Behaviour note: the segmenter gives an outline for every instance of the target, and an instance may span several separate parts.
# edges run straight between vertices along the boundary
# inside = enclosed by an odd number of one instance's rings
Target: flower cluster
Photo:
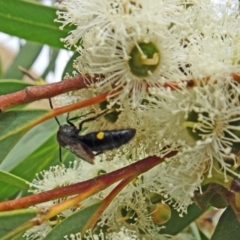
[[[225,187],[235,178],[239,177],[237,170],[239,166],[240,120],[240,90],[239,85],[240,77],[240,28],[238,5],[231,2],[215,3],[209,0],[173,0],[169,1],[139,0],[87,0],[65,0],[58,4],[60,8],[57,21],[62,23],[62,27],[69,24],[76,26],[63,41],[67,47],[76,49],[81,55],[73,62],[77,72],[89,76],[101,76],[95,81],[88,81],[88,89],[65,95],[66,100],[58,98],[60,105],[71,101],[79,101],[109,91],[108,101],[91,107],[97,111],[108,108],[112,111],[88,126],[87,132],[97,131],[101,129],[110,129],[135,128],[137,133],[135,137],[129,144],[100,156],[97,161],[106,172],[122,167],[147,156],[155,155],[162,157],[173,150],[179,153],[139,177],[135,182],[128,185],[112,202],[103,214],[98,227],[110,226],[110,230],[116,234],[123,233],[122,227],[135,233],[128,239],[134,239],[135,235],[139,238],[154,239],[160,228],[152,216],[153,209],[152,196],[157,196],[158,202],[166,202],[173,205],[181,214],[186,213],[196,191],[202,192],[202,186],[208,183],[217,183]],[[104,199],[111,189],[97,195],[97,199]],[[89,173],[93,171],[89,166]]]
[[[75,45],[81,56],[75,62],[75,67],[80,73],[93,75],[98,74],[105,76],[95,83],[98,90],[107,88],[111,92],[110,96],[115,96],[117,92],[121,92],[115,100],[122,100],[127,97],[131,90],[131,99],[134,106],[138,105],[144,97],[149,86],[157,86],[171,79],[179,80],[184,77],[178,66],[184,62],[184,50],[181,44],[181,37],[176,28],[184,25],[183,13],[185,6],[178,1],[119,1],[115,0],[111,1],[93,1],[88,2],[75,0],[73,1],[64,1],[59,5],[68,12],[58,11],[58,21],[62,23],[64,27],[67,24],[73,24],[78,26],[63,40],[68,48]]]

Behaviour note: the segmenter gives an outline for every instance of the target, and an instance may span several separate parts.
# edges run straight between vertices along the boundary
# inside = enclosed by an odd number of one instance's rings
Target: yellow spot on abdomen
[[[96,137],[98,138],[96,139],[102,140],[104,137],[104,132],[98,132]]]

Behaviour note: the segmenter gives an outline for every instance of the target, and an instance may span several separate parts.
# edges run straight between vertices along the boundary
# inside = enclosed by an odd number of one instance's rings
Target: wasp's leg
[[[68,112],[67,119],[66,120],[68,124],[72,125],[73,123],[71,121],[75,120],[88,115],[96,112],[93,110],[92,111],[86,114],[79,116],[74,117],[69,119],[69,114]]]
[[[62,153],[60,145],[59,147],[59,157],[61,163],[62,161]]]
[[[104,151],[99,151],[94,154],[96,156],[97,156],[104,153]]]
[[[80,122],[78,131],[80,132],[82,130],[83,126],[84,123],[87,122],[92,121],[97,119],[103,115],[110,110],[106,110],[104,111],[99,114],[95,116],[84,120]]]

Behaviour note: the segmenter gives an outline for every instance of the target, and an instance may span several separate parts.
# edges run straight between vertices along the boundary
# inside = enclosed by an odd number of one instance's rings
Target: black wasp
[[[78,128],[70,121],[80,118],[78,117],[69,119],[69,113],[66,120],[68,124],[61,125],[56,117],[55,118],[59,126],[59,129],[57,133],[57,140],[59,144],[59,150],[60,162],[61,160],[61,147],[68,149],[77,156],[86,161],[92,164],[94,163],[94,156],[101,154],[106,150],[111,150],[117,148],[130,141],[134,137],[136,130],[132,128],[123,129],[115,130],[106,130],[97,132],[93,132],[83,135],[79,135],[82,129],[85,122],[93,121],[106,113],[108,110],[103,112],[96,116],[81,121]],[[51,108],[53,108],[51,100],[49,99],[50,104]]]

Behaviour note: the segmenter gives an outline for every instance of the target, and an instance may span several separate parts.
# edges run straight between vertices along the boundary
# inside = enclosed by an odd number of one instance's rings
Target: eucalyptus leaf
[[[18,67],[20,66],[25,68],[26,69],[30,69],[33,64],[38,57],[41,51],[43,46],[35,43],[28,42],[22,47],[21,47],[19,52],[18,53],[18,54],[12,62],[8,69],[4,72],[3,77],[3,78],[7,78],[22,79],[22,78],[24,75],[24,73],[19,70]]]
[[[37,209],[25,209],[21,210],[16,210],[12,211],[0,212],[0,237],[2,237],[4,236],[26,222],[30,220],[35,217],[38,211]]]
[[[0,170],[0,181],[2,181],[11,185],[17,186],[21,188],[26,188],[26,189],[28,188],[28,184],[25,182],[27,181],[17,176],[7,172]]]
[[[166,234],[175,235],[179,233],[185,228],[192,222],[205,212],[205,210],[202,210],[194,204],[193,204],[189,206],[187,210],[187,214],[184,214],[182,218],[181,216],[180,218],[179,213],[175,209],[171,208],[172,209],[172,213],[171,218],[165,225],[164,223],[165,228],[160,231],[161,234]]]
[[[50,52],[49,57],[50,59],[48,64],[46,68],[41,76],[44,80],[50,72],[54,72],[56,67],[56,60],[58,56],[60,51],[57,49],[52,49],[54,48],[50,49],[49,48]]]
[[[66,78],[65,77],[65,74],[67,73],[71,73],[70,74],[74,71],[76,70],[73,68],[73,62],[79,55],[78,51],[77,53],[76,51],[69,60],[65,67],[62,75],[62,79]]]
[[[0,95],[3,95],[15,92],[22,90],[27,87],[30,86],[34,85],[33,84],[27,83],[20,80],[9,79],[5,80],[7,79],[3,79],[1,80],[0,81]]]
[[[0,114],[0,143],[1,147],[0,156],[0,163],[1,163],[11,150],[14,146],[26,132],[26,131],[30,129],[31,124],[39,118],[48,112],[47,110],[14,110],[12,111],[8,111]]]
[[[64,48],[63,44],[59,39],[66,37],[69,31],[71,31],[74,27],[65,26],[64,30],[59,30],[59,25],[53,21],[57,18],[56,13],[57,8],[41,5],[36,2],[16,0],[0,0],[0,31],[4,32],[8,34],[23,38],[27,40],[49,45],[58,48]]]
[[[88,221],[99,207],[101,203],[97,203],[93,205],[83,209],[84,210],[78,211],[62,221],[62,222],[55,227],[53,229],[43,240],[64,239],[64,236],[72,234],[76,234],[82,231]]]
[[[51,119],[35,127],[26,133],[20,141],[16,145],[7,156],[0,166],[0,169],[7,171],[17,176],[25,179],[28,181],[32,181],[36,174],[43,170],[47,170],[51,166],[60,164],[59,159],[59,147],[56,138],[56,134],[58,126],[55,121],[56,120]],[[0,200],[4,200],[12,198],[19,194],[20,189],[19,188],[4,182],[0,181]],[[75,156],[68,151],[63,150],[62,153],[63,153],[62,158],[64,164],[68,165],[69,162],[74,160]],[[26,194],[26,192],[21,192],[21,196]]]
[[[227,240],[225,239],[234,240],[239,240],[240,238],[240,224],[234,212],[231,207],[228,207],[221,216],[216,228],[211,239],[212,240]]]

